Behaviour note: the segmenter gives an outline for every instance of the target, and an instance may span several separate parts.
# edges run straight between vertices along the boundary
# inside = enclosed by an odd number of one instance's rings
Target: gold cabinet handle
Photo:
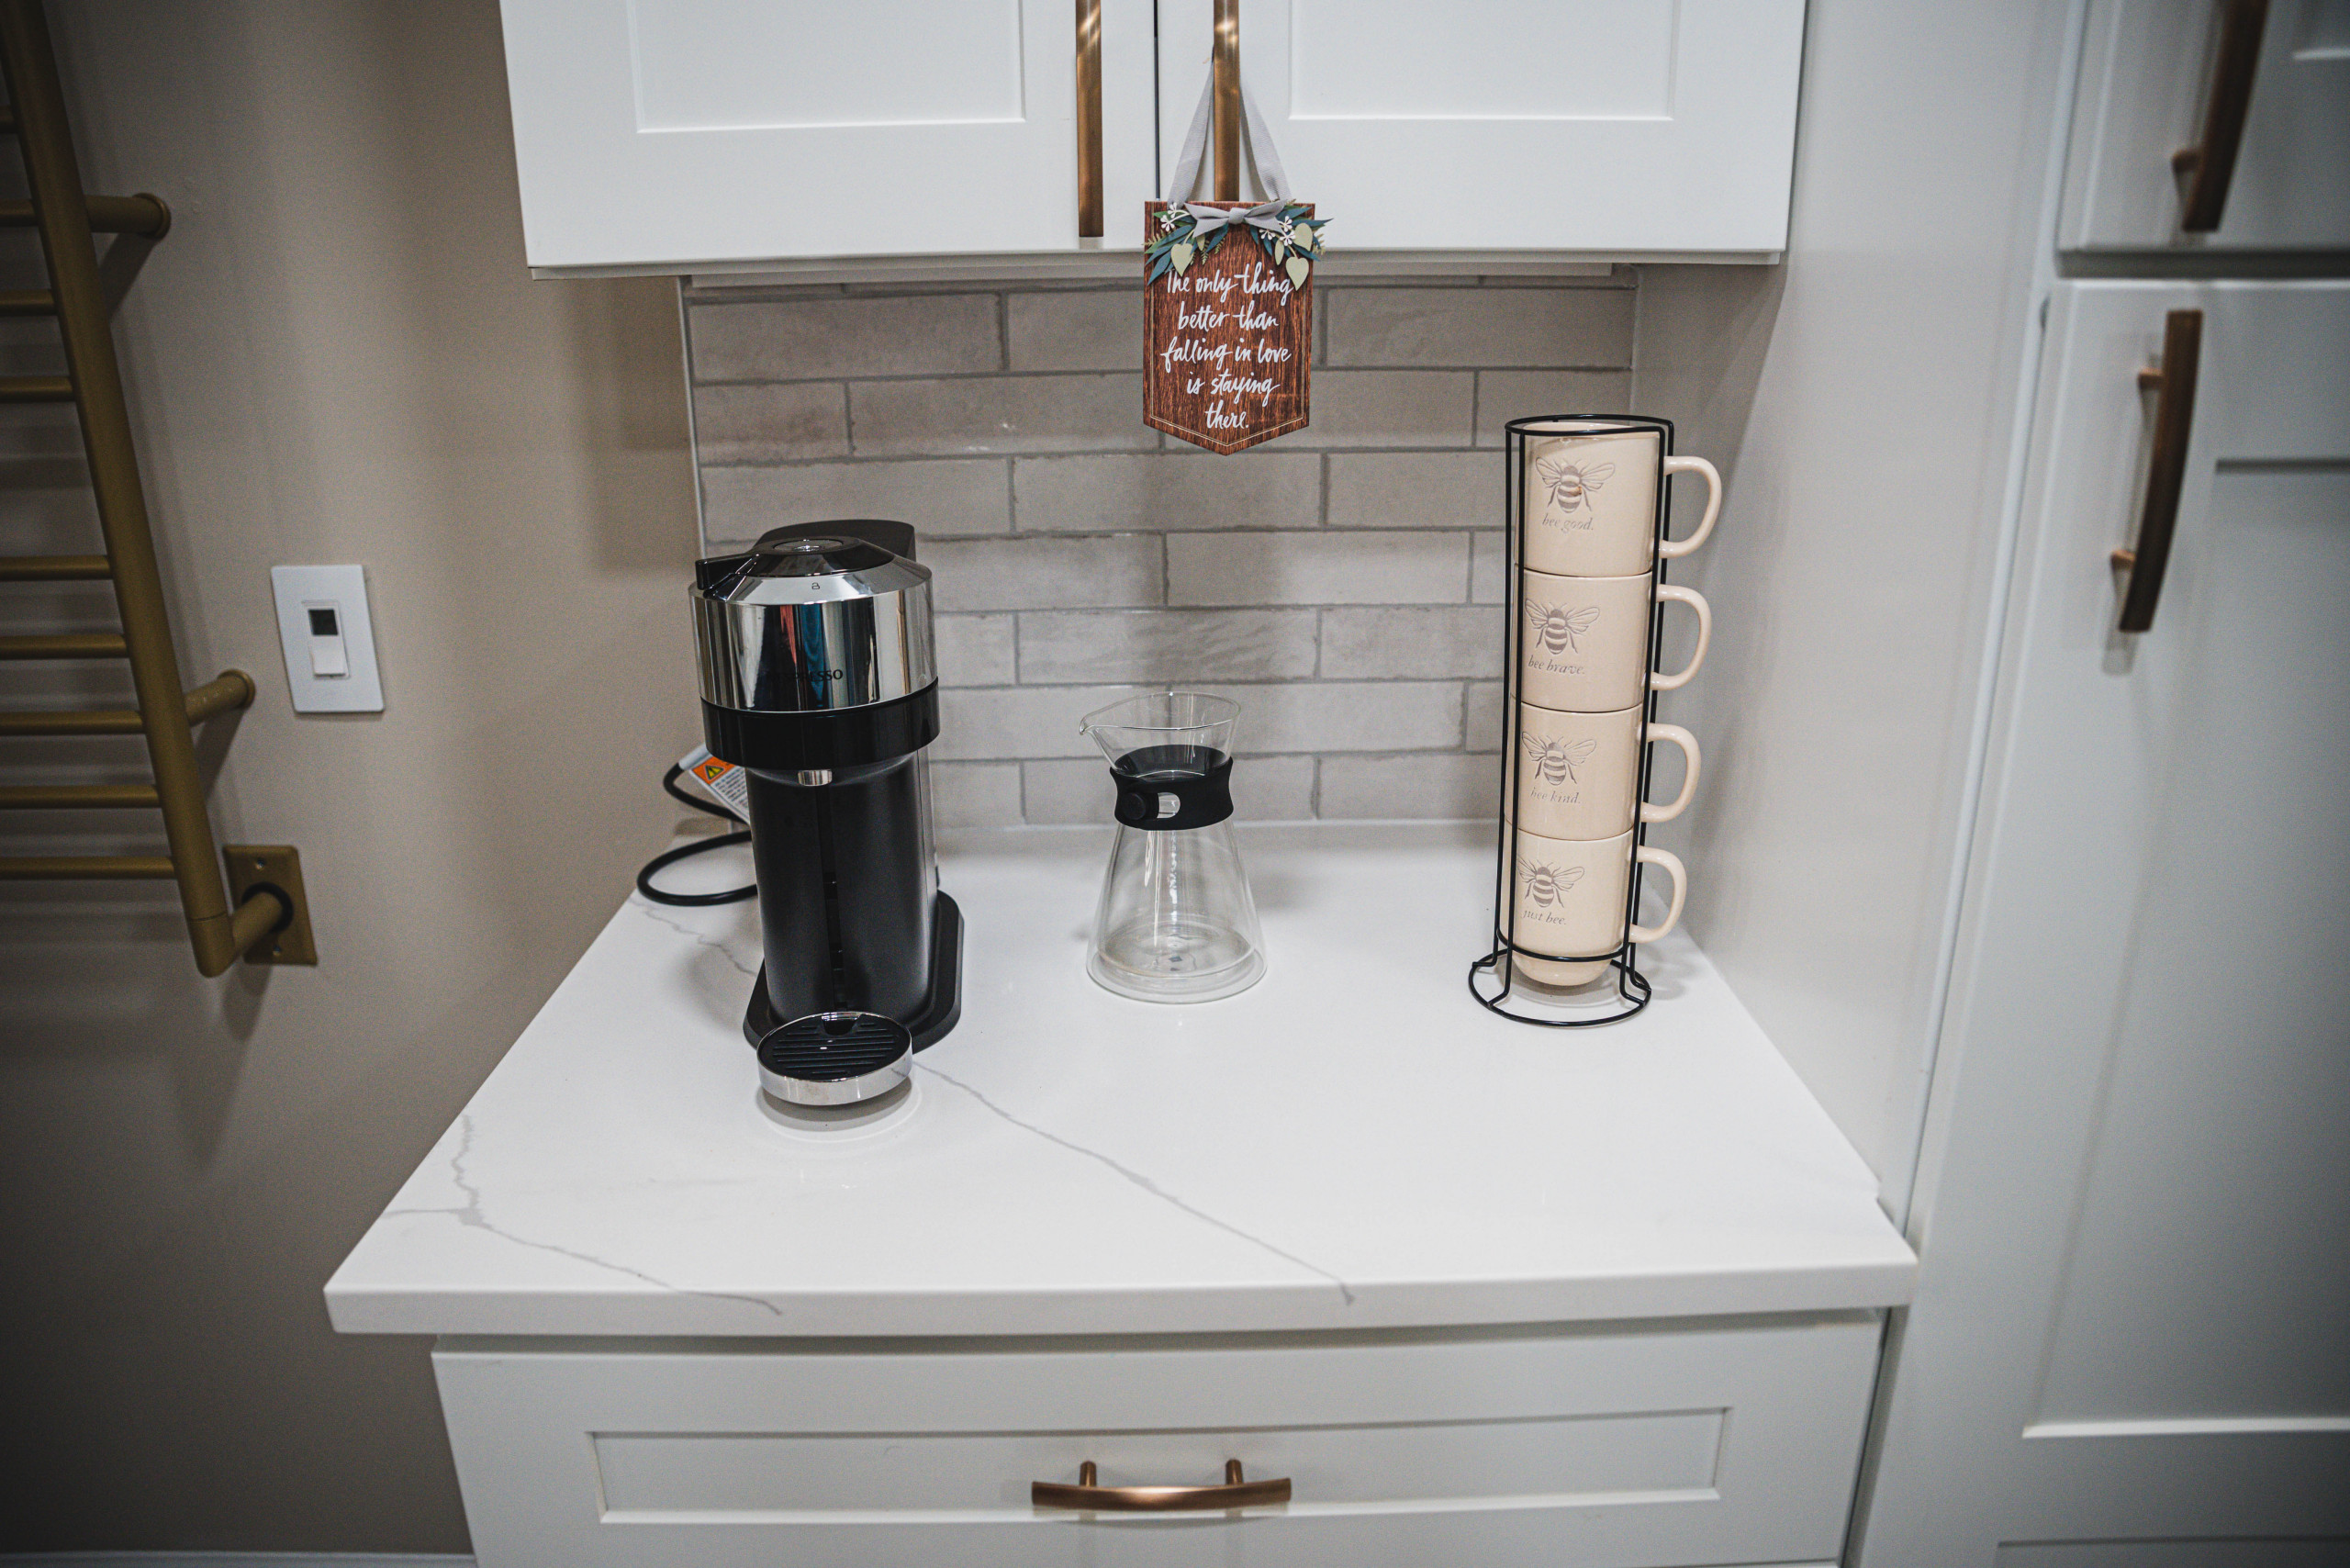
[[[2158,389],[2158,398],[2145,496],[2135,548],[2113,551],[2112,565],[2128,574],[2119,627],[2122,632],[2142,633],[2151,629],[2167,566],[2183,487],[2196,398],[2202,313],[2196,308],[2167,312],[2161,367],[2139,373],[2140,386]]]
[[[2267,0],[2221,0],[2221,30],[2199,143],[2173,154],[2174,171],[2193,175],[2179,226],[2184,233],[2210,233],[2219,229],[2249,109],[2268,6]]]
[[[1101,22],[1101,0],[1076,0],[1076,73],[1079,201],[1079,237],[1098,239],[1103,235],[1103,141]]]
[[[1288,1477],[1251,1482],[1245,1480],[1241,1461],[1226,1461],[1225,1484],[1184,1486],[1103,1486],[1097,1484],[1097,1467],[1091,1460],[1080,1463],[1078,1484],[1041,1482],[1031,1483],[1032,1503],[1035,1506],[1104,1512],[1150,1512],[1218,1510],[1285,1504],[1292,1500],[1292,1482]]]

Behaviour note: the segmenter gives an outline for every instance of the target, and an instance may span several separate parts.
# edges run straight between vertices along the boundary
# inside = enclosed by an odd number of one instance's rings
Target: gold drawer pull
[[[1289,1503],[1292,1495],[1290,1478],[1248,1482],[1244,1479],[1242,1464],[1237,1459],[1226,1461],[1224,1484],[1176,1486],[1103,1486],[1097,1484],[1097,1467],[1091,1460],[1080,1462],[1078,1484],[1040,1482],[1032,1483],[1032,1504],[1036,1506],[1094,1511],[1153,1511],[1220,1510]]]

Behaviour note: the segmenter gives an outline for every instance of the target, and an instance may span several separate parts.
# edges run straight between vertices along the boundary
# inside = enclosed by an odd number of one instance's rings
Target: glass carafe
[[[1110,758],[1117,832],[1097,910],[1088,971],[1099,984],[1125,996],[1153,1002],[1191,1002],[1229,996],[1255,983],[1265,969],[1258,919],[1229,818],[1232,734],[1240,708],[1229,699],[1168,689],[1128,699],[1087,714],[1079,726]]]

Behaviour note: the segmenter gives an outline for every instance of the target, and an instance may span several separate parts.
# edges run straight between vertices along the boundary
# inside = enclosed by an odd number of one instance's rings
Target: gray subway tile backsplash
[[[941,611],[1003,610],[1035,607],[1146,608],[1162,604],[1164,594],[1164,543],[1158,534],[1135,533],[1081,538],[1041,537],[944,540],[919,547],[922,561],[934,570],[934,602]]]
[[[1315,682],[1221,687],[1244,705],[1237,745],[1242,752],[1337,752],[1457,748],[1461,741],[1462,691],[1460,682]]]
[[[1468,678],[1499,674],[1502,664],[1502,607],[1475,605],[1442,606],[1384,605],[1376,607],[1337,608],[1321,610],[1319,673],[1326,678]]]
[[[1018,619],[1018,678],[1024,683],[1154,682],[1197,685],[1311,678],[1316,662],[1316,615],[1312,610],[1162,610],[1115,611],[1024,611]]]
[[[1339,532],[1325,530],[1305,532],[1168,534],[1168,601],[1170,605],[1395,604],[1466,601],[1471,536],[1465,533]]]
[[[1538,415],[1595,413],[1627,410],[1630,406],[1632,378],[1628,371],[1479,371],[1479,393],[1475,443],[1481,447],[1498,447],[1505,443],[1506,424],[1512,420]]]
[[[1109,532],[1146,529],[1168,532],[1237,528],[1314,528],[1321,521],[1323,459],[1315,454],[1252,452],[1219,458],[1185,446],[1182,451],[1126,454],[1024,457],[1013,461],[1013,496],[1022,532]]]
[[[1017,617],[1008,613],[940,614],[934,618],[935,655],[942,679],[957,686],[992,686],[1014,684],[1017,678],[1016,637]]]
[[[1486,528],[1497,526],[1503,508],[1502,472],[1493,454],[1471,451],[1335,454],[1328,457],[1328,523],[1334,527],[1382,528]]]
[[[1626,288],[1497,287],[1334,288],[1327,302],[1326,358],[1332,365],[1606,368],[1628,368],[1631,359],[1636,293]]]
[[[1319,291],[1312,426],[1235,458],[1206,455],[1140,422],[1140,292],[1133,285],[693,288],[686,303],[706,542],[736,546],[781,523],[863,515],[913,521],[935,579],[944,730],[931,755],[938,821],[945,827],[1107,822],[1111,790],[1078,718],[1146,681],[1205,686],[1241,701],[1235,806],[1248,819],[1490,816],[1500,724],[1502,426],[1520,415],[1628,408],[1636,286],[1621,268],[1617,277],[1557,284],[1343,283]]]
[[[1503,531],[1497,528],[1473,535],[1470,599],[1477,604],[1500,604],[1505,599],[1507,566],[1506,540]]]
[[[932,762],[931,770],[933,807],[936,826],[946,829],[998,827],[1021,820],[1021,764],[1011,762],[989,763]]]
[[[1014,293],[1007,295],[1005,337],[1012,371],[1136,371],[1142,367],[1141,292],[1138,286],[1076,292]]]
[[[999,297],[990,292],[952,295],[805,297],[692,305],[688,314],[692,375],[699,383],[982,373],[1002,368]]]
[[[1501,748],[1504,730],[1503,721],[1504,686],[1500,679],[1471,682],[1465,689],[1466,714],[1464,749],[1469,753],[1495,752]]]
[[[694,434],[699,460],[705,464],[755,464],[848,455],[845,388],[836,382],[712,384],[693,389]]]
[[[806,464],[778,466],[712,466],[705,457],[702,471],[705,539],[714,546],[747,543],[770,528],[788,523],[843,518],[918,519],[923,539],[1003,533],[1011,527],[1009,474],[1003,459]]]
[[[1319,761],[1319,814],[1326,818],[1356,820],[1478,818],[1494,815],[1501,778],[1496,756],[1448,752],[1391,756],[1325,756]]]
[[[1028,453],[1158,448],[1159,434],[1140,423],[1141,378],[1138,373],[1043,375],[852,382],[849,405],[852,449],[859,455],[984,453]]]
[[[1078,731],[1082,715],[1132,693],[1126,687],[1020,687],[962,689],[941,682],[941,736],[931,746],[933,757],[948,760],[1102,757],[1098,747]]]
[[[1306,428],[1267,443],[1266,450],[1360,447],[1460,448],[1470,444],[1476,390],[1473,372],[1403,369],[1326,369],[1316,365],[1311,375],[1312,423]]]

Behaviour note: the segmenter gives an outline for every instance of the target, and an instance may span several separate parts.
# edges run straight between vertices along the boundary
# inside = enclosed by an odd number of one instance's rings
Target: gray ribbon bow
[[[1195,227],[1191,239],[1194,244],[1203,243],[1210,237],[1228,226],[1244,225],[1277,234],[1282,227],[1281,213],[1288,204],[1285,199],[1278,198],[1249,208],[1224,208],[1198,203],[1185,203],[1184,209],[1194,218]]]

